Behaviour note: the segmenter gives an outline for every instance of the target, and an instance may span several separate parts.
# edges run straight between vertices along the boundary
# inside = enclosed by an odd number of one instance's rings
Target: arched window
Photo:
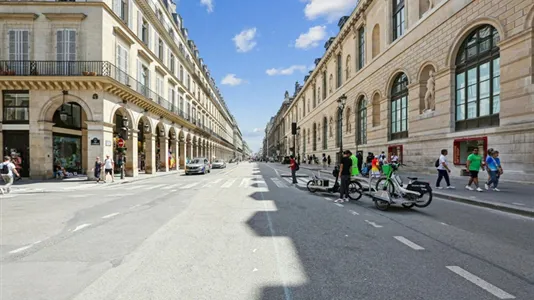
[[[372,34],[372,58],[374,58],[379,54],[381,49],[380,40],[380,28],[379,24],[376,24],[373,29]]]
[[[313,125],[313,151],[316,151],[317,149],[317,125],[315,122]]]
[[[58,127],[72,129],[77,129],[77,130],[82,128],[82,107],[78,103],[72,102],[62,104],[55,112],[53,116],[54,127]],[[65,116],[62,119],[61,115]]]
[[[408,78],[404,73],[400,73],[395,79],[392,88],[391,92],[390,127],[390,140],[405,138],[409,137],[408,136],[407,120],[408,114]]]
[[[328,138],[328,122],[327,117],[324,117],[323,120],[323,150],[326,150],[328,146],[328,142],[327,144]]]
[[[358,108],[356,114],[357,114],[358,126],[357,140],[357,144],[366,144],[367,142],[367,101],[362,96],[358,104]]]
[[[461,130],[499,125],[500,97],[500,54],[497,44],[500,38],[496,29],[488,25],[484,25],[479,27],[466,38],[459,50],[456,60],[456,130]]]

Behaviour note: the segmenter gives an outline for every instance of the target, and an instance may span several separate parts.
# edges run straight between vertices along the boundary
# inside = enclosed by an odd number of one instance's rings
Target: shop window
[[[397,160],[401,163],[403,163],[403,145],[392,145],[388,146],[388,158],[387,156],[388,162],[394,155],[398,156],[399,160]]]
[[[56,170],[64,168],[67,172],[76,173],[83,173],[82,164],[82,139],[78,136],[74,136],[59,134],[54,133],[53,138],[53,142],[54,164],[53,169]]]
[[[3,91],[3,123],[29,123],[29,91]]]
[[[496,29],[488,25],[483,25],[470,34],[463,43],[459,50],[456,60],[456,130],[465,130],[486,127],[499,126],[500,96],[500,53],[497,44],[499,40],[499,35]]]
[[[453,163],[456,165],[465,165],[468,157],[473,151],[473,149],[478,148],[481,155],[485,156],[487,149],[487,137],[477,137],[473,138],[466,138],[458,139],[454,140],[453,159]]]
[[[81,129],[82,125],[82,109],[80,105],[76,103],[70,102],[72,103],[64,103],[61,107],[57,109],[53,117],[54,126],[59,127],[71,129]],[[66,118],[62,119],[61,114],[66,115]]]

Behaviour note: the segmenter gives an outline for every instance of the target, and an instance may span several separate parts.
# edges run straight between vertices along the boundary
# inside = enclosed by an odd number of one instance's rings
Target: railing
[[[163,107],[167,110],[195,125],[198,123],[196,118],[191,119],[189,115],[166,99],[152,90],[147,86],[129,75],[111,63],[106,61],[6,61],[0,61],[0,76],[84,76],[102,76],[109,77],[117,81]],[[203,130],[207,131],[206,127],[199,126]]]

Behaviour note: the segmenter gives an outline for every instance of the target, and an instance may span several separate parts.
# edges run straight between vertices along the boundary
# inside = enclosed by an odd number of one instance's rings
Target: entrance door
[[[29,165],[30,160],[29,139],[29,131],[3,131],[3,155],[12,157],[12,161],[16,166],[22,177],[29,177],[30,172]]]

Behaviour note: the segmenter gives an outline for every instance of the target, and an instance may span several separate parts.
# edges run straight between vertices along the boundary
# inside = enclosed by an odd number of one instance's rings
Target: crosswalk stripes
[[[307,184],[309,181],[309,179],[305,178],[297,178],[297,183],[298,181],[297,185],[302,186],[307,186]],[[290,184],[292,184],[292,178],[284,178],[284,180]]]
[[[145,189],[147,190],[151,190],[161,188],[167,185],[165,184],[156,184],[158,185],[153,185],[148,187],[148,188]]]
[[[231,179],[229,180],[220,187],[222,188],[230,188],[236,180],[235,179]]]
[[[250,178],[243,178],[239,186],[240,187],[248,187],[250,184]]]
[[[178,184],[174,184],[166,186],[160,189],[164,190],[168,190],[172,189],[181,185],[181,183],[176,183]]]
[[[273,182],[277,187],[282,188],[286,188],[287,186],[277,178],[271,178],[271,182],[272,180]]]
[[[196,182],[180,187],[180,189],[188,189],[194,187],[200,183],[201,182]]]

